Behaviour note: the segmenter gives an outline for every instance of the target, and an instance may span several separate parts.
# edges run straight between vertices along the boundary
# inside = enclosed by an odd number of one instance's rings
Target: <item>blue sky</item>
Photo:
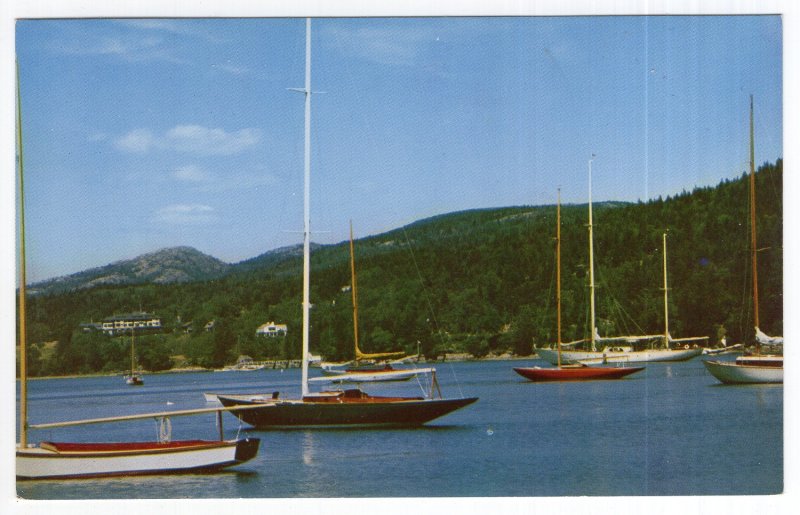
[[[553,203],[559,186],[565,203],[587,201],[587,159],[594,152],[594,200],[637,200],[670,195],[739,175],[748,168],[748,94],[756,96],[756,162],[782,158],[782,26],[780,16],[653,17],[327,18],[312,21],[312,86],[315,91],[312,112],[312,225],[314,242],[331,243],[345,240],[351,218],[358,237],[385,231],[427,216],[464,209]],[[71,273],[170,246],[187,245],[232,263],[278,247],[302,241],[303,98],[286,89],[304,84],[304,20],[288,19],[28,20],[16,24],[16,53],[20,68],[25,158],[28,282]]]

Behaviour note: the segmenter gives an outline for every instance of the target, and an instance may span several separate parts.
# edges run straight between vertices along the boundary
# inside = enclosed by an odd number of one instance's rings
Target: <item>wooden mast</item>
[[[131,377],[133,380],[135,373],[135,351],[134,347],[135,343],[134,328],[131,328]]]
[[[596,352],[595,321],[595,292],[594,275],[593,252],[593,231],[592,208],[592,163],[595,156],[593,154],[589,161],[589,218],[588,222],[589,244],[589,258],[590,300],[590,318],[591,350]]]
[[[355,358],[358,362],[360,355],[360,351],[358,343],[358,314],[356,274],[355,267],[352,219],[350,222],[350,254],[351,276],[351,292],[353,308],[353,320],[354,340]]]
[[[749,126],[750,138],[750,210],[751,236],[752,273],[753,283],[753,298],[754,324],[756,328],[760,328],[759,318],[757,256],[756,217],[755,173],[754,159],[753,94],[750,94],[750,122]],[[756,336],[755,348],[756,354],[760,354],[760,344]]]
[[[557,281],[557,328],[558,368],[561,368],[562,364],[561,357],[562,338],[561,313],[561,258],[560,254],[561,240],[560,200],[560,187],[558,193],[556,243],[557,241],[556,251],[557,271],[556,269]]]
[[[351,273],[351,292],[353,307],[354,350],[355,360],[357,362],[362,359],[379,359],[384,358],[397,357],[405,355],[404,351],[377,353],[363,353],[359,347],[358,314],[357,289],[357,280],[355,268],[354,243],[354,238],[352,224],[352,219],[350,222],[350,251]]]
[[[26,318],[26,270],[24,206],[24,186],[22,128],[21,115],[21,98],[19,83],[19,66],[17,61],[16,67],[17,119],[17,148],[19,164],[19,230],[20,250],[19,273],[19,349],[20,397],[20,449],[27,448],[27,353]]]

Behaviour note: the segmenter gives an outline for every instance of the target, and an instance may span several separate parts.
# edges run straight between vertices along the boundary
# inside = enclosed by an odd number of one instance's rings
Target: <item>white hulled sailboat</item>
[[[735,361],[704,360],[704,365],[711,374],[723,383],[730,384],[783,383],[783,355],[767,355],[761,354],[761,345],[783,345],[783,337],[771,337],[762,332],[759,327],[758,280],[756,222],[755,174],[754,151],[753,118],[753,98],[751,94],[750,99],[750,212],[751,238],[751,253],[755,351],[752,355],[739,356]]]
[[[577,350],[573,348],[582,343],[586,343],[585,339],[561,345],[572,348],[566,350],[562,349],[560,353],[555,349],[547,348],[536,348],[536,352],[540,358],[554,364],[561,362],[570,363],[627,362],[631,363],[665,361],[681,361],[690,359],[703,351],[699,348],[677,349],[669,348],[670,338],[667,331],[664,336],[656,335],[601,337],[595,325],[595,298],[592,199],[592,159],[589,159],[589,210],[588,221],[589,243],[590,319],[591,335],[589,341],[589,350]],[[655,348],[640,350],[634,350],[633,343],[641,340],[663,339],[665,343],[663,348]],[[598,344],[605,344],[602,350],[598,350]]]

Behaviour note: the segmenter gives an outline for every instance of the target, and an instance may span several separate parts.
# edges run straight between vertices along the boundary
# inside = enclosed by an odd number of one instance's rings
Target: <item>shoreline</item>
[[[480,361],[517,361],[533,359],[537,359],[536,353],[526,356],[521,356],[502,354],[504,355],[494,355],[478,358],[468,354],[456,354],[446,355],[444,359],[425,360],[418,362],[429,364],[453,362]],[[124,377],[128,372],[111,372],[101,373],[96,373],[59,375],[51,376],[29,376],[26,380],[31,381],[57,379],[66,379],[100,377]],[[142,371],[142,375],[182,374],[183,373],[209,373],[223,370],[195,366],[197,367],[183,367],[160,371]],[[14,380],[19,381],[18,375]]]

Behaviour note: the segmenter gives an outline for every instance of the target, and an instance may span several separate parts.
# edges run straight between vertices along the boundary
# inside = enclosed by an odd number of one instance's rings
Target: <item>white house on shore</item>
[[[285,336],[287,333],[287,324],[277,324],[273,321],[267,323],[263,324],[256,329],[256,335],[259,336],[275,337],[280,336]]]

